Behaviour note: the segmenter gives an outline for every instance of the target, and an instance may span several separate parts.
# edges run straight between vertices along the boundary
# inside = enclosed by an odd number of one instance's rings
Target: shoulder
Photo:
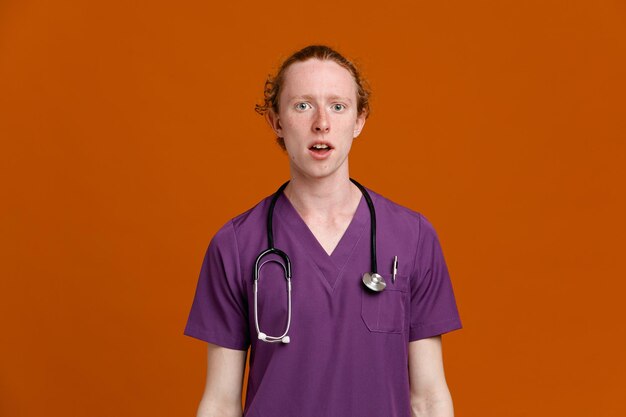
[[[267,214],[272,195],[264,198],[248,209],[225,222],[217,231],[211,240],[212,244],[219,245],[227,244],[232,241],[243,241],[252,234],[259,234],[259,227],[265,227],[267,219]]]
[[[420,213],[412,209],[395,202],[383,195],[366,187],[367,190],[372,199],[372,200],[377,211],[383,211],[397,216],[404,217],[417,221],[421,215]]]
[[[400,233],[404,233],[408,232],[417,236],[420,242],[437,240],[437,234],[433,223],[421,212],[395,202],[381,194],[368,188],[369,193],[376,209],[377,222],[382,226],[394,228]]]
[[[385,215],[411,223],[416,227],[421,227],[421,226],[432,229],[432,225],[423,213],[400,204],[377,192],[367,188],[368,192],[371,197],[377,212],[381,212],[381,214]]]

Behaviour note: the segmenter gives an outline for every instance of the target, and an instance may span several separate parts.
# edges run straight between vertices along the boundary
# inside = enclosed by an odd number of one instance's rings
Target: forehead
[[[324,97],[327,96],[344,96],[355,99],[356,95],[356,84],[351,74],[348,70],[331,60],[308,59],[308,60],[294,63],[287,68],[284,75],[281,95],[281,99],[289,99],[296,96],[305,95]]]

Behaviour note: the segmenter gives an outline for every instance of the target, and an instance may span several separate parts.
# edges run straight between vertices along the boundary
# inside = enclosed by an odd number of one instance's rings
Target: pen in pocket
[[[395,283],[398,266],[398,257],[396,256],[394,256],[393,265],[392,278],[392,282]]]

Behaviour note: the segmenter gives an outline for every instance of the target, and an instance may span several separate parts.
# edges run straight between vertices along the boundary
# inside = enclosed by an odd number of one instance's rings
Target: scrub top
[[[462,327],[442,250],[434,228],[424,216],[367,189],[376,210],[378,271],[385,279],[388,287],[380,293],[370,292],[361,281],[362,275],[371,270],[370,253],[370,215],[366,200],[362,197],[352,220],[333,253],[329,256],[283,193],[277,198],[273,223],[275,247],[287,253],[292,263],[292,320],[289,334],[291,343],[269,343],[258,340],[255,326],[253,288],[254,263],[259,253],[268,247],[266,220],[272,195],[264,199],[251,209],[227,222],[213,237],[205,254],[193,302],[184,334],[231,349],[246,350],[250,347],[250,366],[244,417],[348,417],[410,417],[408,358],[408,342],[445,333]],[[258,300],[259,325],[262,332],[272,336],[281,336],[286,326],[288,312],[286,282],[279,256],[264,257],[260,269]],[[392,278],[393,257],[398,255],[398,271],[394,282]]]

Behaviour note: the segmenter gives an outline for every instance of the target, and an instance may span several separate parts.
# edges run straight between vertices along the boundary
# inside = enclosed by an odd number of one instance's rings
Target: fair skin
[[[327,253],[331,254],[351,220],[361,198],[361,193],[356,186],[349,181],[349,170],[348,157],[353,139],[359,135],[365,123],[365,115],[357,114],[356,86],[349,72],[334,62],[312,59],[292,64],[286,71],[284,84],[279,97],[279,112],[270,111],[267,115],[268,122],[276,134],[284,139],[286,150],[290,160],[290,182],[285,190],[285,194]],[[327,144],[331,149],[319,157],[309,149],[313,144]]]
[[[284,193],[327,253],[331,254],[351,221],[361,197],[361,191],[349,181],[348,157],[353,140],[361,133],[365,123],[365,115],[357,113],[356,85],[349,71],[334,62],[311,59],[292,64],[286,71],[279,101],[279,112],[269,111],[266,118],[276,135],[283,138],[290,161],[290,182]],[[409,369],[412,417],[453,417],[452,400],[445,380],[440,336],[410,342],[409,347]],[[206,387],[196,417],[232,416],[241,417],[241,395],[246,353],[209,344],[208,350]],[[326,151],[313,151],[311,146],[323,143],[331,149]]]
[[[207,356],[207,373],[204,391],[197,412],[197,417],[242,417],[241,397],[246,357],[246,351],[234,350],[208,343]]]

